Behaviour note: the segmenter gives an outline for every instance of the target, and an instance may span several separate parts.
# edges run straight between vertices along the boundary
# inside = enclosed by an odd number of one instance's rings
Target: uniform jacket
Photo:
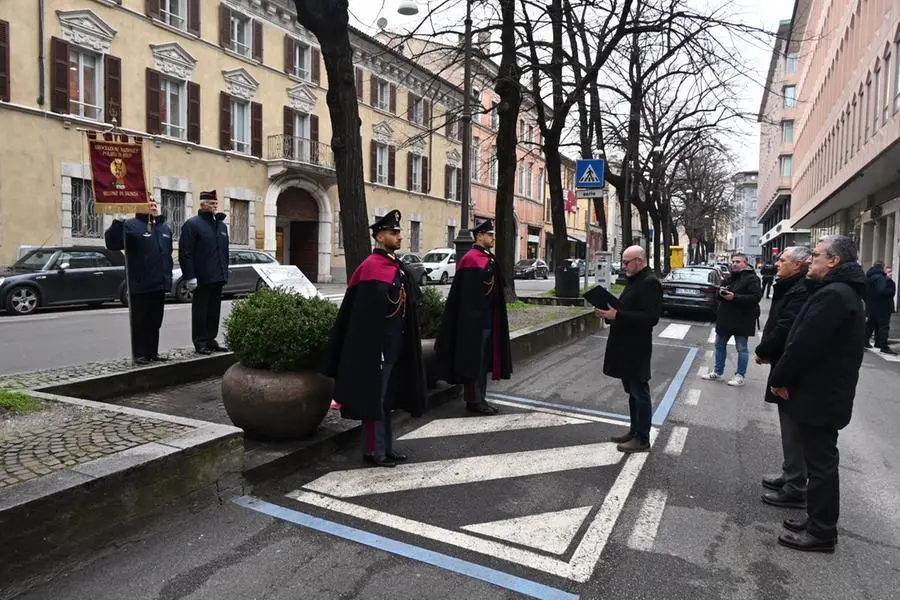
[[[615,320],[611,321],[604,359],[603,373],[609,376],[624,380],[649,381],[651,377],[650,368],[652,352],[652,332],[660,317],[662,300],[662,286],[649,267],[645,267],[642,271],[627,279],[625,288],[619,298],[622,303],[622,309],[617,311]]]
[[[787,388],[790,397],[783,404],[797,422],[805,425],[841,429],[849,423],[864,350],[865,334],[865,317],[862,299],[865,293],[866,276],[858,263],[841,264],[820,282],[806,279],[812,295],[799,312],[789,333],[782,356],[771,371],[768,385]]]
[[[133,294],[170,291],[172,286],[173,256],[172,232],[163,214],[151,220],[149,215],[144,214],[125,221],[115,220],[105,232],[106,247],[111,250],[125,250],[129,291]]]
[[[728,290],[734,293],[734,298],[729,301],[722,299],[721,294],[717,296],[718,304],[716,324],[716,333],[720,335],[745,336],[755,336],[757,320],[760,314],[759,303],[763,295],[760,280],[751,267],[746,269],[732,274],[725,286]]]
[[[491,329],[489,367],[493,380],[508,379],[512,373],[510,341],[507,309],[503,293],[504,283],[492,253],[476,245],[459,261],[445,307],[435,347],[440,378],[450,383],[462,383],[476,379],[481,371],[478,348],[482,343],[484,329]]]
[[[795,319],[809,297],[809,292],[806,280],[807,271],[805,267],[801,272],[790,278],[777,280],[773,287],[773,296],[768,318],[763,329],[762,338],[755,350],[756,355],[768,361],[771,369],[777,362],[783,353],[788,335]],[[767,385],[765,396],[765,401],[778,403],[782,400],[771,393]]]
[[[389,391],[390,406],[408,411],[414,416],[420,416],[425,410],[427,396],[417,308],[420,300],[418,287],[399,261],[378,248],[359,266],[352,276],[331,334],[323,373],[335,379],[334,399],[342,405],[341,412],[343,418],[361,420],[378,420],[382,419],[381,398],[381,371],[385,358],[394,364]]]
[[[184,280],[196,278],[199,284],[207,284],[224,283],[228,281],[229,249],[228,227],[224,222],[225,213],[216,213],[202,212],[187,220],[182,227],[179,243],[179,260]]]
[[[892,303],[896,290],[894,282],[888,279],[882,269],[873,267],[866,272],[866,295],[865,297],[867,313],[877,315],[889,315],[892,311]]]

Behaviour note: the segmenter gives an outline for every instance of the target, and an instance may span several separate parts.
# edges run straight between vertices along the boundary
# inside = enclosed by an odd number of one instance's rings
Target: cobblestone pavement
[[[0,489],[81,464],[140,445],[156,441],[192,430],[187,426],[114,412],[52,403],[48,409],[17,421],[13,427],[10,422],[0,429]]]
[[[155,391],[146,392],[110,399],[109,402],[117,405],[226,425],[232,425],[221,399],[221,377],[214,377],[204,380],[175,386],[171,386]]]

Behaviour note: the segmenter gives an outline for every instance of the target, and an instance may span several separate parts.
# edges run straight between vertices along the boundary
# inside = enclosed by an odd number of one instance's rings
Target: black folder
[[[595,307],[603,309],[615,308],[617,310],[621,310],[622,306],[622,302],[613,294],[603,287],[598,285],[584,293],[583,296],[587,301]]]

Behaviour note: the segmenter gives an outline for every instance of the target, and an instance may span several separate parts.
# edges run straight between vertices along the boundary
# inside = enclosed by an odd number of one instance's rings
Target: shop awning
[[[569,233],[568,236],[570,241],[573,241],[581,243],[585,243],[585,236],[580,236],[576,234]]]

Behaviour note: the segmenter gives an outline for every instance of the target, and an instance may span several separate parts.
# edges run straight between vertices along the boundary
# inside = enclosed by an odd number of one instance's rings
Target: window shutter
[[[377,144],[375,140],[370,140],[370,181],[374,183],[377,182]]]
[[[59,113],[69,113],[68,81],[69,67],[69,54],[68,43],[64,40],[55,37],[51,39],[51,61],[52,65],[51,80],[51,111]]]
[[[261,104],[253,102],[251,105],[251,154],[258,158],[262,157],[263,136],[262,132],[263,122],[263,108]]]
[[[397,90],[396,86],[394,84],[390,84],[390,97],[389,110],[392,114],[396,114],[396,110]]]
[[[9,23],[5,21],[0,21],[0,101],[10,102],[10,50]]]
[[[225,150],[232,150],[231,135],[231,99],[229,95],[220,91],[220,112],[219,116],[220,124],[220,149]]]
[[[413,155],[410,151],[407,154],[407,190],[413,190],[413,168],[412,170],[413,162]]]
[[[362,69],[357,67],[355,70],[355,79],[357,98],[358,101],[362,101],[364,93],[363,86],[363,73]]]
[[[284,71],[288,74],[293,74],[295,71],[294,57],[295,59],[295,40],[288,35],[284,35]]]
[[[104,56],[104,80],[105,85],[104,89],[105,101],[104,113],[106,122],[111,124],[114,111],[118,126],[123,125],[123,114],[121,100],[121,60],[114,56],[108,54]]]
[[[378,95],[378,84],[379,80],[376,76],[372,75],[370,78],[370,104],[373,108],[377,105]]]
[[[423,106],[424,124],[430,128],[431,118],[431,103],[427,100],[423,100]]]
[[[448,111],[446,118],[445,133],[446,137],[451,138],[452,136],[452,132],[453,120],[452,116]]]
[[[252,23],[253,30],[252,37],[253,35],[252,44],[253,46],[252,51],[253,59],[263,63],[263,26],[261,21],[253,20]]]
[[[392,145],[388,147],[389,160],[388,169],[388,185],[395,186],[396,182],[395,172],[396,170],[396,148]]]
[[[187,82],[187,138],[189,142],[200,144],[200,86],[192,82]]]
[[[145,5],[145,11],[148,17],[160,19],[161,17],[160,5],[159,0],[146,0]]]
[[[311,58],[311,78],[314,83],[319,84],[321,76],[320,70],[321,54],[319,49],[315,48],[310,48]]]
[[[294,138],[295,134],[294,125],[294,110],[289,106],[283,106],[283,133],[284,137],[282,143],[282,151],[285,158],[294,158]]]
[[[231,12],[230,8],[221,4],[219,6],[219,46],[226,48],[231,48]]]
[[[422,157],[421,161],[422,169],[422,191],[426,194],[430,192],[431,176],[429,165],[429,161],[427,157]]]
[[[408,92],[408,101],[407,118],[411,123],[414,118],[414,105],[416,97],[414,96],[412,92]]]
[[[161,102],[160,75],[158,72],[148,68],[146,71],[146,129],[148,134],[157,134],[161,133],[161,117],[160,108]]]
[[[445,165],[445,189],[444,198],[449,199],[451,195],[451,185],[452,167],[449,165]]]
[[[319,136],[319,118],[315,115],[310,115],[310,138],[311,160],[314,164],[319,164],[320,155]]]
[[[200,23],[200,0],[188,0],[188,32],[199,37],[201,32]]]

